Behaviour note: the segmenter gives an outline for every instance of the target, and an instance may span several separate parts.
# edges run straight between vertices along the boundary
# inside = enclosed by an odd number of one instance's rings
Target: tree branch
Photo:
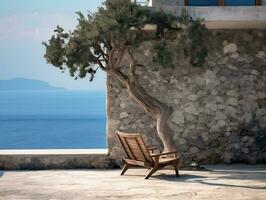
[[[135,73],[137,65],[137,63],[132,52],[131,52],[129,48],[127,48],[129,56],[130,56],[131,62],[129,68],[129,78],[130,82],[134,82],[136,81],[136,77]]]
[[[123,73],[120,71],[116,69],[112,68],[108,70],[108,71],[110,75],[114,75],[124,86],[128,87],[128,76]]]
[[[100,69],[106,72],[108,71],[108,68],[106,66],[105,68],[102,62],[103,61],[98,60],[97,64],[99,65]]]
[[[100,48],[102,58],[103,58],[106,63],[108,63],[108,61],[107,54],[101,49]]]
[[[116,62],[116,67],[119,67],[121,63],[122,59],[123,58],[125,53],[126,47],[122,47],[120,50],[119,52],[118,50],[118,58]]]
[[[114,58],[115,48],[112,48],[108,54],[108,58],[109,62],[108,64],[110,68],[114,68],[115,64],[114,66]]]

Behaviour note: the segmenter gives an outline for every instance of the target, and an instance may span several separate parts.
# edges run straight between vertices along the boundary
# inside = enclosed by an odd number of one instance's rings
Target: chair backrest
[[[153,159],[152,159],[148,150],[140,133],[125,133],[117,131],[116,132],[121,143],[129,159],[134,160],[145,162],[153,163]]]

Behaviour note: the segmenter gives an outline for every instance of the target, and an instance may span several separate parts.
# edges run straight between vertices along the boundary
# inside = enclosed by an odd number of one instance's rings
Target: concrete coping
[[[108,149],[18,149],[16,150],[0,150],[0,156],[7,155],[107,155],[108,153]]]
[[[204,19],[205,25],[206,23],[207,28],[212,29],[266,29],[266,6],[212,6],[208,7],[200,6],[199,7],[195,6],[190,7],[176,6],[166,6],[159,7],[151,7],[151,9],[156,10],[161,9],[165,11],[174,14],[179,15],[184,8],[188,14],[194,18],[199,18]]]
[[[206,7],[202,6],[198,7],[194,6],[193,7],[171,6],[163,6],[159,9],[165,10],[163,11],[178,15],[185,9],[188,14],[194,18],[201,18],[206,20],[207,21],[261,21],[265,21],[266,19],[266,6],[237,6],[227,7],[221,6],[215,7]],[[150,8],[153,10],[158,10],[158,8],[154,7]]]

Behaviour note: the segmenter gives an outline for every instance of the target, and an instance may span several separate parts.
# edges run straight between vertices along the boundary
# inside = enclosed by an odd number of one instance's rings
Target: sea
[[[104,91],[0,91],[0,149],[89,149],[106,148],[106,99]]]

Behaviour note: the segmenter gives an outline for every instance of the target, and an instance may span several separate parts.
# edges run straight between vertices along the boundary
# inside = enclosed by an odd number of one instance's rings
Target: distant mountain
[[[23,78],[14,78],[16,79],[4,80],[0,80],[0,90],[38,90],[43,90],[41,91],[48,90],[65,90],[65,88],[58,87],[54,87],[50,85],[46,82],[38,80],[27,79]]]

